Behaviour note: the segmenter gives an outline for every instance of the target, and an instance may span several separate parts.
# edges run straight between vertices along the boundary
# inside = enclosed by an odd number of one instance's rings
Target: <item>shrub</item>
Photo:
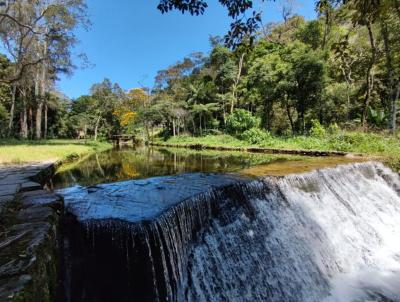
[[[339,128],[337,124],[338,123],[332,123],[334,124],[330,124],[327,130],[330,135],[334,135],[338,134],[340,129]]]
[[[326,131],[324,127],[322,126],[318,120],[313,120],[311,121],[312,125],[310,131],[311,136],[321,138],[326,136]]]
[[[271,140],[272,137],[270,133],[264,130],[257,128],[251,128],[251,129],[244,131],[241,136],[241,139],[251,144],[259,144],[264,143],[270,140]]]
[[[227,119],[227,123],[226,127],[228,132],[236,135],[252,128],[258,127],[260,123],[260,119],[252,115],[252,113],[246,110],[242,109],[236,109],[233,113],[229,115]]]

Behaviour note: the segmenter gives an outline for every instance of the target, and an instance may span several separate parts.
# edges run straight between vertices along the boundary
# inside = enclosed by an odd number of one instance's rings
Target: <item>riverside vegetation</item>
[[[97,141],[114,134],[132,134],[146,141],[163,139],[169,142],[247,146],[252,145],[279,148],[294,148],[353,151],[385,156],[394,168],[399,166],[398,120],[398,102],[400,91],[400,34],[400,10],[398,1],[385,0],[377,2],[364,0],[340,1],[317,1],[316,9],[318,17],[312,21],[296,14],[294,1],[280,0],[282,22],[261,23],[261,16],[256,14],[244,25],[240,15],[252,7],[252,2],[226,1],[222,3],[236,21],[226,37],[210,37],[210,52],[206,54],[196,52],[158,72],[153,87],[139,87],[126,90],[109,79],[93,84],[89,94],[70,100],[55,88],[56,78],[63,73],[72,73],[75,67],[70,53],[76,43],[74,31],[78,26],[88,26],[87,9],[84,0],[27,2],[18,0],[5,3],[1,8],[4,17],[0,21],[0,34],[4,45],[0,68],[1,87],[0,94],[0,138],[9,139],[90,138]],[[174,8],[194,14],[204,13],[207,1],[197,0],[184,5],[185,1],[162,0],[158,8],[164,13]],[[262,3],[268,9],[268,1]]]

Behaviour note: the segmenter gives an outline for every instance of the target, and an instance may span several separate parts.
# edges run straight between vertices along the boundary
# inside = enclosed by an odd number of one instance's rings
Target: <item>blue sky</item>
[[[112,81],[120,84],[122,88],[129,89],[143,85],[151,87],[154,82],[154,77],[159,69],[163,69],[174,63],[190,53],[200,51],[208,53],[210,49],[209,40],[210,35],[218,35],[223,36],[229,28],[230,20],[227,16],[225,10],[218,4],[217,0],[210,0],[208,8],[205,15],[196,17],[175,12],[162,15],[156,8],[158,0],[115,0],[111,1],[87,0],[89,17],[92,23],[88,31],[77,29],[76,35],[80,42],[74,49],[74,53],[85,53],[93,66],[84,69],[78,68],[70,78],[62,75],[57,87],[70,98],[75,98],[88,92],[92,84],[101,81],[106,77]],[[263,22],[280,21],[279,0],[275,2],[266,1],[262,4],[257,4],[256,7],[261,7],[264,13]],[[315,17],[314,0],[297,0],[296,12],[304,16],[308,19]]]

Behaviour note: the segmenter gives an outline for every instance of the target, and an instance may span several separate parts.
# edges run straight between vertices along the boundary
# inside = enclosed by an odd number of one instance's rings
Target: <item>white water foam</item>
[[[254,182],[248,186],[247,190],[258,194],[248,194],[254,213],[252,217],[239,209],[232,209],[231,215],[237,215],[229,224],[216,218],[200,243],[193,248],[189,259],[187,280],[184,301],[308,301],[313,302],[400,301],[400,197],[398,193],[400,186],[400,177],[379,163],[362,163],[280,178],[267,178],[261,182]]]

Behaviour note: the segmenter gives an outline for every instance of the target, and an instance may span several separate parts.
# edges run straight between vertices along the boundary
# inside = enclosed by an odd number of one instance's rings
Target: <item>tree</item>
[[[400,28],[400,8],[396,1],[378,1],[357,0],[344,2],[340,1],[320,0],[317,5],[319,19],[308,21],[292,12],[291,3],[282,9],[283,21],[267,25],[261,36],[252,41],[249,37],[244,38],[234,49],[222,45],[219,38],[212,38],[212,49],[209,57],[204,57],[201,64],[194,68],[191,60],[184,59],[158,73],[156,80],[156,89],[150,93],[148,111],[158,109],[160,114],[152,114],[156,120],[148,122],[155,127],[161,127],[166,135],[176,135],[182,128],[194,134],[205,134],[205,129],[218,126],[218,130],[227,130],[228,113],[243,109],[249,111],[261,120],[261,126],[273,133],[286,134],[306,134],[316,120],[322,127],[337,123],[346,127],[356,127],[367,122],[381,130],[386,121],[393,130],[396,126],[397,103],[400,92],[400,67],[399,62],[400,44],[398,32]],[[190,11],[188,7],[183,7],[183,11]]]
[[[30,88],[35,86],[36,116],[35,135],[38,140],[42,137],[42,113],[46,94],[50,92],[49,87],[59,72],[71,72],[74,66],[71,61],[71,48],[77,43],[72,31],[80,24],[86,25],[87,21],[84,0],[21,1],[23,0],[14,1],[6,1],[0,8],[0,37],[3,49],[12,62],[11,71],[0,77],[0,81],[12,85],[12,91],[9,124],[9,134],[11,134],[13,126],[17,97],[21,99],[25,111],[28,100],[23,98],[28,97]],[[26,122],[22,124],[21,134],[26,135]]]
[[[250,17],[246,17],[246,12],[253,8],[253,1],[249,0],[219,0],[220,4],[227,9],[229,17],[233,19],[230,30],[225,37],[225,44],[230,47],[235,47],[241,44],[242,40],[250,38],[251,44],[255,39],[256,33],[260,26],[261,18],[261,12],[253,11]],[[188,12],[192,15],[199,15],[203,14],[208,6],[207,1],[203,0],[159,0],[158,8],[163,14],[174,9],[181,11],[183,13]]]
[[[276,51],[275,51],[261,57],[257,58],[251,63],[248,76],[249,84],[262,100],[263,115],[263,124],[267,130],[271,130],[272,123],[273,105],[274,101],[284,98],[286,95],[290,94],[292,89],[286,85],[283,89],[284,82],[294,82],[288,78],[291,76],[289,72],[290,67],[289,63],[283,61],[280,54]]]
[[[232,134],[236,135],[241,134],[245,131],[259,126],[260,122],[258,118],[253,116],[250,112],[243,109],[236,109],[233,113],[228,116],[227,123],[227,131]]]
[[[296,109],[298,113],[299,124],[299,128],[302,133],[304,133],[306,129],[305,124],[305,117],[307,110],[316,105],[319,105],[323,92],[325,77],[325,64],[318,54],[304,47],[300,44],[295,44],[291,46],[291,53],[289,53],[289,59],[293,65],[293,71],[296,84],[295,89]],[[322,123],[323,116],[320,113],[318,117]]]
[[[203,130],[207,131],[207,127],[208,123],[214,112],[218,110],[219,108],[217,103],[208,103],[206,104],[194,104],[192,107],[191,112],[194,117],[198,117],[199,125],[198,129],[201,136],[203,134]]]
[[[227,9],[228,14],[233,20],[230,26],[231,28],[225,36],[225,42],[228,47],[232,47],[234,48],[241,44],[243,40],[248,39],[252,45],[257,33],[260,28],[261,22],[261,12],[253,10],[249,18],[246,13],[253,8],[253,0],[219,0],[220,4]],[[172,10],[178,10],[183,13],[188,12],[192,15],[203,15],[208,6],[208,0],[160,0],[157,7],[162,13],[166,13]],[[332,24],[330,14],[333,8],[340,4],[351,2],[347,0],[320,0],[316,2],[316,10],[321,14],[325,14],[324,46],[325,45],[329,30],[329,26]],[[283,6],[283,16],[286,20],[290,16],[293,9],[293,5],[292,1],[287,1]],[[362,6],[358,6],[357,8],[361,14],[365,11]],[[375,1],[365,0],[374,3],[379,3],[379,1]],[[355,2],[364,0],[354,0]],[[265,0],[260,1],[265,2]]]
[[[113,122],[112,112],[114,112],[114,108],[119,107],[122,101],[126,97],[124,91],[120,88],[118,84],[113,84],[109,79],[105,79],[100,83],[95,84],[91,86],[92,101],[89,110],[94,117],[94,139],[97,140],[99,127],[100,127],[102,122],[104,127],[111,126]]]

